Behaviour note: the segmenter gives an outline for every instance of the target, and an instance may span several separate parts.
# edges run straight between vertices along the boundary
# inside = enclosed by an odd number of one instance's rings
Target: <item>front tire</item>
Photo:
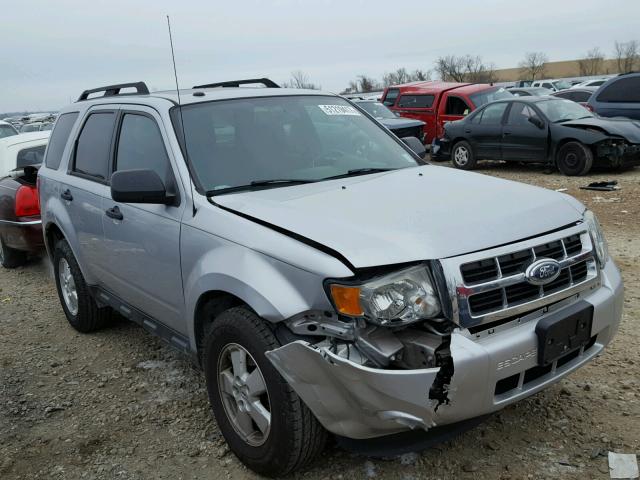
[[[0,237],[0,264],[5,268],[9,269],[18,267],[26,263],[27,257],[27,253],[7,247],[4,243]]]
[[[572,141],[565,144],[559,149],[557,157],[557,165],[559,170],[566,176],[581,176],[585,175],[591,170],[593,163],[593,153],[588,147],[581,143],[576,141]]]
[[[203,362],[209,398],[217,423],[233,453],[246,465],[257,473],[272,477],[283,476],[309,463],[323,451],[327,433],[302,401],[265,356],[264,352],[281,346],[269,326],[254,313],[243,307],[234,307],[222,313],[214,320],[207,333],[204,344],[205,349]]]
[[[54,274],[59,298],[68,321],[73,328],[82,333],[88,333],[100,329],[107,323],[111,316],[111,309],[107,307],[99,308],[90,292],[71,249],[66,240],[62,239],[56,243],[53,254]]]
[[[466,141],[458,141],[454,146],[452,150],[451,157],[453,163],[455,167],[461,169],[465,170],[469,170],[474,169],[476,165],[476,161],[474,153],[470,144]]]

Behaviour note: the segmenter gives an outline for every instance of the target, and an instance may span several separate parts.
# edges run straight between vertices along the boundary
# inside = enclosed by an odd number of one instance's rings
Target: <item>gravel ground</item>
[[[92,335],[80,335],[69,327],[58,302],[48,263],[41,259],[15,271],[0,270],[0,476],[2,480],[40,478],[52,479],[101,478],[107,479],[258,478],[229,453],[209,410],[202,374],[187,361],[136,326],[123,321],[106,330]],[[543,392],[501,411],[479,426],[450,441],[426,451],[384,460],[363,458],[332,447],[313,465],[296,478],[321,479],[385,478],[398,479],[438,478],[483,479],[540,478],[609,478],[606,452],[640,453],[640,338],[639,333],[640,169],[619,173],[603,173],[584,178],[567,178],[558,174],[544,175],[542,168],[489,164],[481,167],[479,172],[554,189],[565,188],[597,213],[607,235],[611,252],[622,271],[626,285],[625,310],[621,328],[613,344],[594,362]],[[580,185],[603,179],[617,179],[622,190],[607,193],[579,190]]]

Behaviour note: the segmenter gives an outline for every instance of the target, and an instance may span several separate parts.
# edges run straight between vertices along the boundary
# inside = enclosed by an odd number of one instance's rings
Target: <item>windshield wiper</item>
[[[356,169],[349,170],[345,173],[333,176],[323,178],[322,180],[328,180],[344,178],[352,176],[363,175],[373,173],[378,173],[391,171],[399,169],[397,168],[360,168]]]
[[[269,179],[265,180],[256,180],[252,181],[248,184],[235,186],[225,187],[207,191],[206,196],[212,196],[220,194],[258,189],[261,187],[269,187],[271,186],[276,187],[312,183],[316,182],[316,180],[302,179]]]
[[[269,179],[267,180],[255,180],[250,182],[250,186],[261,186],[272,185],[299,184],[312,183],[317,180],[305,179]]]

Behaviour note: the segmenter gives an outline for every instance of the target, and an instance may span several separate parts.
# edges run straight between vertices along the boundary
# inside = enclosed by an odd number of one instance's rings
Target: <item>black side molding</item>
[[[123,301],[117,296],[98,286],[90,286],[90,290],[93,297],[100,306],[108,306],[121,315],[139,325],[147,331],[157,336],[172,347],[189,358],[194,365],[199,365],[198,355],[190,349],[188,338]]]

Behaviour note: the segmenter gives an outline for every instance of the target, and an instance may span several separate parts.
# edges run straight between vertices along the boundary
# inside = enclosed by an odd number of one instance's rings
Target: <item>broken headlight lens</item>
[[[375,324],[386,326],[399,326],[434,317],[440,313],[441,309],[439,299],[429,271],[424,265],[420,265],[386,275],[363,283],[359,285],[348,285],[332,284],[330,289],[332,297],[338,311],[348,316],[363,317]]]
[[[608,251],[608,246],[599,223],[594,213],[587,209],[583,215],[583,219],[588,228],[600,266],[603,269],[609,258]]]

